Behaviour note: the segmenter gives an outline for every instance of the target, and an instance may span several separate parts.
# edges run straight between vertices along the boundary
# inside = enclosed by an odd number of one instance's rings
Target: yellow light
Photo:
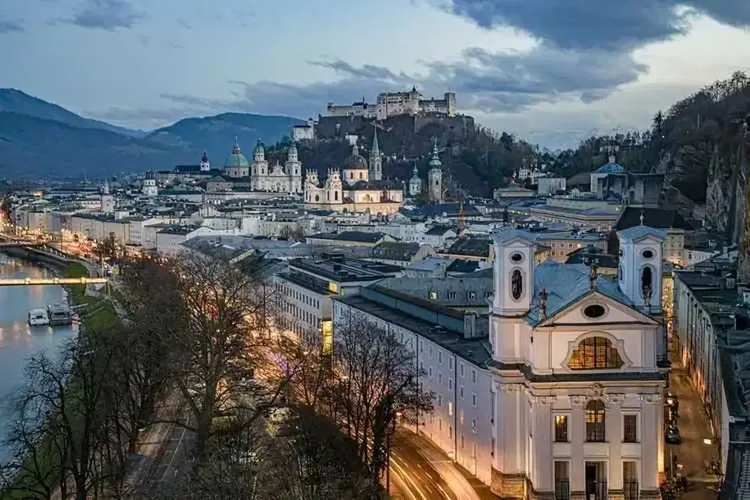
[[[337,283],[333,282],[329,282],[328,289],[330,291],[334,293],[337,293],[338,291],[338,287]]]
[[[332,320],[325,320],[321,322],[322,326],[322,350],[323,354],[328,354],[332,353],[333,347],[333,331]]]

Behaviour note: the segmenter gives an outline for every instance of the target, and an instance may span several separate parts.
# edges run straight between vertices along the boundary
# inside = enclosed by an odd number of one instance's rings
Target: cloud
[[[133,7],[127,0],[85,0],[78,11],[70,18],[63,21],[85,28],[94,29],[103,29],[109,31],[114,31],[121,28],[130,29],[146,17],[143,13],[137,11]]]
[[[688,32],[691,15],[699,13],[736,27],[750,27],[750,2],[738,0],[620,0],[612,2],[593,2],[589,0],[432,0],[432,4],[461,17],[468,19],[483,28],[490,29],[502,26],[509,26],[521,30],[546,43],[566,49],[606,49],[612,51],[628,51],[651,42],[660,41]]]
[[[184,28],[190,30],[192,30],[192,25],[183,19],[178,18],[177,20],[176,18],[176,22]]]
[[[0,34],[10,33],[17,32],[24,32],[24,27],[22,23],[18,21],[0,20]]]

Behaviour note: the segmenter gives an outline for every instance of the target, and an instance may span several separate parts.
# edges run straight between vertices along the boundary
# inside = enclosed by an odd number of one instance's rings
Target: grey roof
[[[419,243],[396,242],[382,241],[372,248],[371,254],[373,258],[376,258],[399,261],[410,261],[419,251],[420,247]]]
[[[534,296],[532,300],[532,307],[527,317],[527,321],[534,326],[544,321],[541,316],[539,295],[542,290],[546,290],[548,295],[547,300],[546,317],[550,318],[574,303],[593,293],[597,292],[632,308],[633,304],[620,290],[617,282],[604,276],[598,276],[595,288],[591,289],[590,280],[590,270],[587,266],[580,264],[563,264],[549,260],[535,267],[534,276]]]
[[[663,241],[666,237],[665,231],[661,229],[658,229],[643,225],[637,225],[617,232],[618,235],[621,241],[630,241],[635,242],[648,237],[652,237]]]
[[[502,244],[508,242],[512,240],[519,239],[532,243],[536,241],[536,236],[532,233],[526,231],[515,229],[507,229],[509,230],[504,230],[493,233],[493,239],[495,243]]]
[[[385,233],[373,232],[351,231],[346,231],[339,233],[320,233],[309,236],[308,239],[319,239],[341,241],[346,241],[368,243],[375,243],[383,239],[386,235]]]
[[[453,229],[449,226],[441,225],[435,225],[425,232],[425,235],[430,235],[441,236]]]
[[[494,291],[492,275],[487,276],[470,274],[465,276],[452,278],[423,278],[416,280],[412,278],[388,278],[378,282],[377,286],[406,294],[413,297],[451,307],[480,307],[489,308],[488,299],[490,294]],[[432,293],[436,293],[436,298],[431,298]]]
[[[460,238],[453,243],[450,248],[442,253],[458,255],[467,255],[479,257],[489,257],[490,253],[490,240],[484,237],[463,237],[465,238]]]

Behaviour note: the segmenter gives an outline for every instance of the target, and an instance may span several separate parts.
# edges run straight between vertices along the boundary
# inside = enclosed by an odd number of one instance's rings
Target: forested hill
[[[715,82],[675,104],[665,112],[657,112],[649,129],[644,132],[634,132],[613,137],[593,137],[582,141],[578,148],[561,152],[552,161],[555,170],[568,177],[580,172],[590,171],[606,162],[607,146],[618,145],[618,162],[635,172],[656,171],[665,173],[667,182],[697,204],[707,201],[707,190],[710,203],[718,190],[724,193],[718,197],[723,200],[729,187],[723,179],[731,179],[741,159],[739,154],[742,137],[742,122],[750,112],[750,78],[744,72],[737,72],[728,79]]]

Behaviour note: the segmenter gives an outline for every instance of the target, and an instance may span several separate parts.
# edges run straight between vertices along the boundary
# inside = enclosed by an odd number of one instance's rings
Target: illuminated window
[[[622,367],[624,363],[616,347],[613,346],[610,340],[604,337],[595,336],[587,338],[581,341],[572,353],[568,365],[570,369],[577,370],[600,369],[618,369]]]
[[[337,293],[338,291],[338,284],[334,282],[329,282],[328,289],[330,291],[334,293]]]
[[[586,409],[586,441],[591,442],[604,442],[606,434],[605,431],[606,424],[605,415],[605,407],[602,401],[598,400],[593,400],[588,402]]]
[[[568,415],[555,415],[554,422],[554,438],[555,442],[568,442]]]

